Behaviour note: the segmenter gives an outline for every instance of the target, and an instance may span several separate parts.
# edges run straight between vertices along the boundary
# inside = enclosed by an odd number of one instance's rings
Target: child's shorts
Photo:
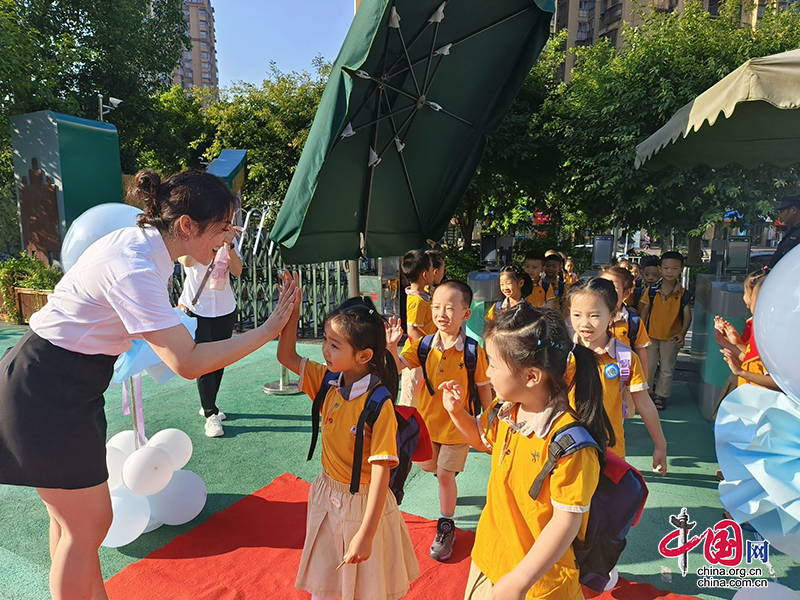
[[[317,596],[342,598],[342,600],[395,600],[407,595],[410,582],[419,576],[419,567],[408,531],[393,494],[388,493],[379,525],[373,541],[372,554],[368,560],[359,564],[347,564],[337,571],[352,539],[360,528],[367,505],[369,484],[360,485],[359,494],[351,495],[347,484],[336,481],[323,472],[312,485],[309,495],[305,541],[295,587]]]
[[[433,455],[433,459],[419,464],[420,468],[427,472],[435,472],[438,467],[448,471],[457,472],[463,472],[470,448],[469,444],[440,444],[432,441]]]

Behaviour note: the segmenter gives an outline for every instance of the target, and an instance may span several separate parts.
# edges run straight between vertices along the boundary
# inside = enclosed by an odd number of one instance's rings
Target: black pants
[[[195,339],[197,343],[217,341],[231,338],[236,318],[236,310],[228,315],[212,318],[204,317],[192,314],[198,321]],[[224,369],[219,370],[200,376],[197,380],[197,384],[201,402],[206,417],[218,414],[219,410],[216,405],[216,399],[223,375]]]

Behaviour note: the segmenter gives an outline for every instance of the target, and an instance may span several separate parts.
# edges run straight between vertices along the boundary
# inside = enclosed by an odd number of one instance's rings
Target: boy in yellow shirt
[[[691,323],[692,315],[689,303],[691,297],[688,291],[684,289],[679,280],[684,267],[684,256],[678,252],[671,251],[663,254],[661,258],[661,272],[662,278],[659,283],[649,287],[647,293],[642,295],[643,306],[641,317],[647,328],[652,344],[647,348],[648,356],[648,380],[650,388],[654,390],[653,401],[659,410],[664,410],[671,395],[673,377],[679,351],[684,345],[685,336]],[[660,364],[659,380],[655,383],[656,368]]]
[[[658,283],[661,278],[661,260],[657,257],[653,256],[644,259],[641,263],[641,268],[642,284],[640,288],[634,290],[630,298],[626,300],[626,304],[635,310],[641,315],[645,303],[643,298],[648,292],[648,288]]]
[[[411,250],[405,254],[402,260],[401,269],[409,285],[406,289],[406,330],[408,337],[404,348],[409,348],[412,342],[436,331],[433,321],[430,304],[432,299],[426,288],[434,284],[434,269],[431,255],[422,250]],[[403,406],[415,406],[415,399],[419,388],[422,384],[422,374],[421,369],[414,369],[403,372],[401,390],[397,404]]]
[[[455,538],[454,518],[457,501],[456,473],[463,472],[469,449],[445,410],[439,386],[444,382],[456,381],[466,390],[473,389],[463,397],[463,407],[476,416],[492,401],[490,381],[487,375],[487,361],[483,348],[463,333],[463,325],[471,316],[472,291],[465,283],[447,280],[435,289],[432,305],[436,333],[417,340],[403,350],[401,356],[394,355],[399,369],[424,368],[424,382],[418,391],[415,404],[427,427],[433,445],[434,457],[419,466],[427,472],[436,473],[438,479],[441,517],[438,522],[437,533],[430,550],[430,556],[436,560],[445,561],[452,555]],[[389,331],[388,347],[395,354],[401,332],[394,328]]]
[[[541,285],[541,278],[544,262],[544,254],[540,252],[535,251],[526,254],[523,264],[523,269],[530,277],[533,283],[533,289],[530,295],[526,297],[527,302],[536,307],[544,305],[545,299],[545,292]]]

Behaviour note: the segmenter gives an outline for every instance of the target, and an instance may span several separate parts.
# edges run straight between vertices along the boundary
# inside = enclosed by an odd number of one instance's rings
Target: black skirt
[[[117,357],[105,355],[85,355],[58,347],[29,330],[17,344],[0,359],[0,483],[45,488],[80,489],[102,484],[108,477],[105,457],[106,425],[103,394],[113,377],[113,367]]]

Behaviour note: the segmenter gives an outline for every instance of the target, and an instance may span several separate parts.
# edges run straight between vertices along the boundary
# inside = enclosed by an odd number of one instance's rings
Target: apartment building
[[[185,0],[183,11],[187,26],[187,32],[191,38],[192,46],[190,50],[184,50],[179,64],[173,74],[173,83],[187,89],[195,87],[218,87],[219,79],[215,44],[214,10],[210,0]]]

